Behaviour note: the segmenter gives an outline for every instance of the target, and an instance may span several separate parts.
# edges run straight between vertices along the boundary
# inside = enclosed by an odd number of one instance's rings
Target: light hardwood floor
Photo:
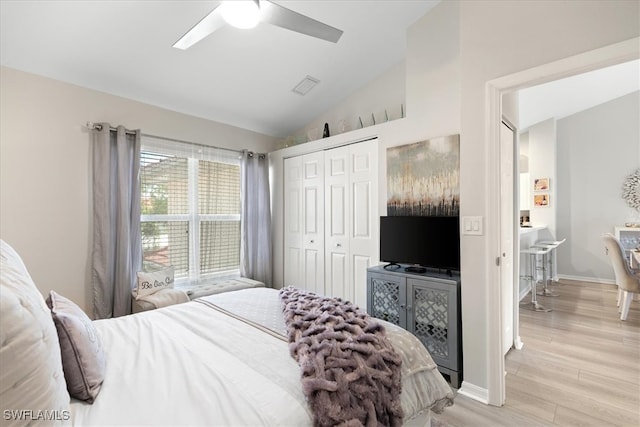
[[[640,301],[633,301],[627,321],[620,321],[615,301],[617,289],[614,285],[563,280],[551,287],[561,295],[557,297],[539,297],[539,302],[554,310],[546,313],[520,310],[520,334],[525,346],[520,350],[510,350],[506,359],[506,404],[501,408],[485,405],[460,395],[456,396],[455,403],[436,418],[456,427],[502,426],[640,426]],[[522,301],[530,301],[529,295]]]

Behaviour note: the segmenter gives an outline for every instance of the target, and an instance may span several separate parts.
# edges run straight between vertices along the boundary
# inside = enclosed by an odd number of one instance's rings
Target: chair
[[[561,245],[566,242],[566,238],[560,240],[538,241],[531,247],[548,247],[551,249],[551,253],[549,257],[549,277],[551,282],[558,282],[557,263],[557,248]]]
[[[547,271],[548,273],[547,279],[544,284],[542,291],[538,292],[538,295],[554,297],[560,295],[548,289],[548,285],[558,280],[557,270],[556,249],[567,240],[566,238],[558,241],[539,241],[530,247],[533,248],[549,249],[550,253],[543,256],[543,261],[548,267]]]
[[[546,296],[555,297],[560,295],[552,291],[547,287],[553,280],[553,263],[552,259],[554,247],[547,245],[540,244],[536,244],[529,247],[532,249],[541,250],[545,250],[546,252],[541,254],[541,259],[542,267],[537,269],[543,271],[543,280],[542,282],[543,286],[542,290],[536,293],[541,296]]]
[[[539,312],[548,312],[552,310],[543,306],[537,302],[536,294],[538,295],[536,287],[537,283],[537,271],[541,271],[542,275],[542,281],[545,285],[547,279],[546,260],[546,256],[550,253],[550,248],[530,248],[526,249],[522,249],[519,253],[529,256],[529,267],[528,274],[519,276],[520,278],[531,282],[531,290],[532,300],[528,303],[521,304],[521,307],[528,310]],[[538,267],[538,257],[541,257],[542,262]]]
[[[624,321],[627,318],[631,302],[634,294],[640,293],[640,270],[632,270],[624,254],[624,252],[618,240],[612,234],[604,234],[603,238],[605,245],[605,250],[611,261],[614,271],[615,277],[619,290],[620,319]]]

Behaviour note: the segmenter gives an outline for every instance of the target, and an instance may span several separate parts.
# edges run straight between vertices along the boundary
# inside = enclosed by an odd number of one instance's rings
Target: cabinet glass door
[[[405,301],[405,294],[404,285],[401,280],[395,279],[390,279],[383,276],[372,276],[370,285],[371,311],[369,314],[374,317],[381,319],[400,326],[404,325],[406,320]]]
[[[450,293],[449,289],[435,289],[431,287],[410,286],[411,291],[409,304],[410,308],[409,313],[409,328],[420,340],[428,350],[434,359],[439,363],[450,360],[450,338],[448,328],[449,323]]]

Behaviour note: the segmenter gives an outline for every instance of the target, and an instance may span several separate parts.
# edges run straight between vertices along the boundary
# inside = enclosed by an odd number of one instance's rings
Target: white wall
[[[278,173],[282,157],[377,134],[380,138],[381,153],[380,206],[382,213],[386,199],[386,147],[449,134],[461,133],[461,216],[478,215],[487,218],[499,217],[499,212],[489,205],[487,196],[492,190],[490,177],[491,141],[487,141],[487,81],[636,37],[640,34],[640,12],[638,1],[587,1],[551,2],[525,1],[509,2],[498,1],[443,1],[408,30],[406,66],[407,118],[373,128],[368,128],[339,136],[310,146],[302,145],[273,153],[274,177],[274,218],[281,209],[281,178]],[[488,371],[490,350],[487,305],[487,295],[496,282],[492,280],[496,254],[487,250],[499,231],[485,220],[485,236],[462,236],[461,245],[464,388],[481,399],[489,387]],[[282,244],[274,240],[276,281],[281,280]],[[274,236],[281,234],[283,225],[276,220],[274,224]]]
[[[406,110],[405,89],[406,71],[405,62],[401,61],[382,75],[359,90],[350,95],[336,106],[313,120],[296,133],[296,139],[306,140],[307,136],[316,133],[316,137],[311,139],[318,139],[322,137],[324,124],[328,122],[331,136],[358,129],[360,128],[359,117],[361,118],[365,127],[373,125],[372,114],[375,115],[376,123],[380,124],[385,121],[385,110],[390,121],[402,118],[401,113],[402,108]],[[344,131],[340,128],[344,126]]]
[[[556,153],[556,119],[549,119],[531,126],[528,131],[529,178],[531,191],[530,196],[530,218],[533,226],[545,225],[547,229],[539,233],[542,240],[551,240],[557,238],[556,228],[557,196]],[[536,178],[549,178],[549,190],[541,191],[534,191],[533,186]],[[548,194],[550,202],[546,207],[535,206],[533,200],[535,195]]]
[[[604,252],[601,235],[606,232],[614,233],[614,226],[622,226],[626,222],[640,222],[640,214],[625,203],[621,196],[621,187],[626,177],[640,166],[640,91],[630,94],[557,121],[558,165],[557,194],[556,199],[558,237],[568,238],[568,244],[558,252],[558,271],[562,276],[591,280],[614,280],[613,270]]]
[[[528,216],[531,204],[532,204],[531,196],[533,192],[531,189],[532,188],[532,184],[529,172],[529,135],[527,131],[521,132],[518,137],[519,161],[519,207],[521,216]]]
[[[366,128],[372,124],[371,113],[375,113],[377,124],[381,123],[378,117],[384,116],[384,108],[388,111],[390,120],[400,119],[400,104],[404,104],[405,116],[410,119],[408,123],[396,124],[386,127],[392,135],[398,129],[400,134],[395,136],[397,142],[390,141],[383,151],[386,156],[386,147],[418,141],[414,139],[406,140],[401,133],[407,131],[409,138],[414,138],[428,129],[431,133],[425,135],[440,136],[458,132],[460,125],[458,112],[460,108],[459,65],[458,51],[459,33],[457,23],[458,5],[456,1],[445,7],[435,8],[410,27],[407,34],[407,53],[406,60],[393,67],[389,71],[355,93],[351,94],[341,103],[305,126],[297,135],[306,135],[309,130],[318,129],[321,136],[324,123],[329,122],[333,137],[340,133],[336,125],[340,119],[346,118],[351,130],[360,130],[356,119],[361,115]],[[364,134],[378,132],[377,128],[366,130]],[[355,138],[350,132],[346,137],[347,140]],[[386,208],[386,197],[381,205]],[[422,54],[428,50],[428,55]]]
[[[0,76],[0,237],[15,248],[22,257],[39,289],[44,293],[55,290],[73,300],[90,314],[92,310],[89,278],[90,264],[91,197],[90,192],[90,152],[89,133],[82,127],[87,121],[120,124],[132,129],[140,129],[144,133],[229,148],[247,148],[260,152],[271,151],[275,142],[273,138],[230,126],[181,114],[133,101],[3,67]]]

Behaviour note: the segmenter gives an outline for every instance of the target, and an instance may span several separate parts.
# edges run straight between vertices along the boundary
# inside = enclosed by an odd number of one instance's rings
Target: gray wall
[[[621,189],[624,178],[640,166],[640,91],[630,94],[557,121],[557,236],[568,239],[568,244],[558,252],[558,273],[564,277],[579,279],[614,281],[613,271],[605,255],[601,238],[602,233],[614,231],[614,226],[621,226],[630,221],[640,222],[639,213],[628,207],[621,197]]]

